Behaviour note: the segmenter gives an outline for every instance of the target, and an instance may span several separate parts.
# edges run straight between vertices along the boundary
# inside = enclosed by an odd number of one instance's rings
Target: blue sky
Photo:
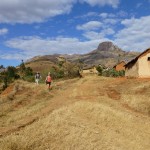
[[[111,41],[124,50],[129,51],[142,51],[150,47],[150,0],[10,0],[0,0],[0,64],[5,66],[12,65],[17,66],[22,60],[26,60],[35,56],[44,55],[48,55],[56,53],[65,54],[75,54],[79,53],[81,54],[89,52],[97,48],[98,44],[104,41]]]

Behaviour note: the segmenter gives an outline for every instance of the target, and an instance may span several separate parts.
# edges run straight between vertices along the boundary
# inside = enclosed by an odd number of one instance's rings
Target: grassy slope
[[[45,60],[41,60],[37,61],[29,62],[25,64],[27,68],[28,67],[31,67],[33,70],[33,72],[40,72],[42,76],[46,77],[45,76],[49,73],[47,72],[50,72],[50,68],[54,66],[57,66],[52,62],[47,60],[43,61]]]
[[[79,149],[98,149],[139,150],[143,149],[148,150],[150,145],[150,126],[149,128],[150,120],[150,99],[149,101],[150,91],[149,80],[131,79],[120,79],[106,78],[94,76],[87,76],[82,79],[75,79],[53,83],[53,89],[49,94],[44,84],[38,87],[29,83],[19,83],[20,87],[14,95],[14,101],[9,100],[8,95],[6,96],[7,92],[16,90],[15,85],[6,90],[1,98],[2,99],[1,109],[5,107],[7,104],[11,105],[18,101],[22,101],[22,105],[16,109],[4,112],[6,114],[1,116],[1,125],[8,128],[19,123],[20,118],[26,122],[26,117],[33,118],[38,116],[38,120],[19,131],[19,129],[10,135],[9,131],[7,136],[0,139],[0,146],[3,149],[27,150],[34,149],[42,150],[49,149]],[[28,101],[26,105],[24,105],[24,101]],[[12,121],[7,121],[12,118]],[[7,102],[4,104],[5,99]]]

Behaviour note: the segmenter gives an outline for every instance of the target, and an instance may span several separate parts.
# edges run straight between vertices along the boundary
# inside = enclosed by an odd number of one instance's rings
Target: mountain
[[[97,49],[94,50],[89,53],[78,56],[80,55],[77,55],[69,56],[67,59],[71,61],[76,62],[80,59],[83,62],[88,65],[95,65],[102,64],[108,67],[112,67],[118,62],[123,60],[127,62],[136,57],[136,56],[140,54],[137,52],[127,52],[122,50],[122,49],[115,45],[111,42],[103,42],[98,45]]]
[[[75,63],[81,61],[86,65],[96,65],[100,64],[104,65],[108,67],[112,67],[118,62],[123,60],[127,62],[136,57],[136,56],[140,54],[137,52],[127,52],[122,50],[122,49],[115,45],[111,42],[103,42],[98,45],[97,49],[94,50],[86,54],[81,54],[83,55],[78,54],[70,55],[66,54],[62,55],[61,56],[65,57],[68,61]],[[59,54],[55,54],[53,55],[37,56],[27,61],[28,64],[32,64],[32,62],[37,63],[35,62],[40,62],[45,61],[42,63],[46,63],[47,62],[51,64],[56,64],[57,60],[57,56],[58,58],[60,56]]]
[[[111,51],[116,50],[121,51],[121,49],[116,46],[111,42],[104,42],[100,43],[97,49],[97,51]]]

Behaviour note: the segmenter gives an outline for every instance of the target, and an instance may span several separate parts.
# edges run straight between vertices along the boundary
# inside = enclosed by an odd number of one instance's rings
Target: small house
[[[1,74],[3,72],[7,70],[5,68],[1,68],[0,71]]]
[[[98,72],[95,66],[89,66],[87,67],[83,67],[82,73],[85,74],[97,74]]]
[[[62,56],[58,56],[60,57],[56,57],[59,62],[66,62],[66,58]]]
[[[125,65],[125,76],[130,77],[135,77],[146,78],[150,78],[150,48],[146,50],[139,55],[135,58],[129,62]]]
[[[117,64],[113,67],[116,71],[120,71],[124,70],[125,72],[125,64],[127,64],[123,61],[121,61],[121,62]]]

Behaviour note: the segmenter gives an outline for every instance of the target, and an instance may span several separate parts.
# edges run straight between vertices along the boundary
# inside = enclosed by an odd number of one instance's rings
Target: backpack
[[[40,77],[40,73],[37,73],[35,76],[36,79],[40,79],[41,75]]]

